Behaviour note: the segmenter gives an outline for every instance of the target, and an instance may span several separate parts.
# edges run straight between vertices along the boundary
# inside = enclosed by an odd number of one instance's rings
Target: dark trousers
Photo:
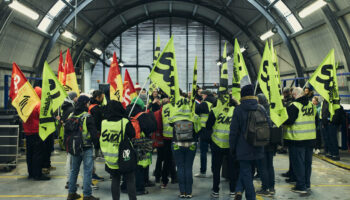
[[[145,168],[144,168],[141,166],[137,165],[135,174],[136,182],[136,191],[139,192],[144,192],[145,190]]]
[[[123,174],[123,180],[126,182],[128,195],[129,196],[129,200],[136,200],[136,194],[135,177],[135,173],[133,172],[127,174]],[[113,174],[112,177],[112,181],[111,188],[112,196],[113,200],[119,200],[120,198],[120,187],[121,175],[119,174]]]
[[[292,163],[293,161],[291,155],[291,150],[290,146],[288,146],[289,158],[289,169],[288,174],[289,172],[289,178],[293,179],[294,180],[296,179],[295,176],[293,169],[293,165]]]
[[[262,184],[262,189],[265,190],[270,189],[274,189],[275,183],[275,175],[273,161],[274,152],[270,151],[268,151],[264,153],[264,158],[257,160],[257,165],[260,177]]]
[[[239,168],[239,177],[236,189],[236,192],[241,192],[242,194],[244,190],[245,191],[246,199],[249,200],[256,200],[256,196],[253,182],[252,167],[252,166],[254,162],[253,160],[240,160],[239,163],[240,167]]]
[[[51,154],[53,150],[54,146],[54,135],[52,134],[50,134],[46,139],[44,142],[43,157],[43,168],[50,168],[51,166]]]
[[[291,150],[290,154],[292,161],[293,168],[296,179],[296,188],[300,190],[305,190],[310,187],[311,170],[313,149],[312,147],[307,147],[291,146],[290,149]]]
[[[156,162],[155,173],[154,171],[156,179],[158,179],[159,180],[162,175],[163,168],[164,154],[164,146],[160,147],[157,147],[157,158]]]
[[[38,177],[42,176],[42,172],[43,152],[43,146],[44,146],[43,142],[39,136],[37,132],[36,134],[32,135],[27,135],[26,138],[26,148],[27,146],[26,158],[28,170],[28,173],[30,177]]]
[[[164,140],[163,153],[163,165],[161,173],[162,179],[162,183],[164,184],[168,184],[169,181],[168,176],[170,172],[171,178],[173,180],[175,180],[177,175],[176,176],[176,171],[175,166],[173,160],[174,160],[172,151],[171,146],[172,148],[171,140]]]
[[[201,138],[199,144],[200,142],[200,173],[205,174],[207,170],[207,155],[209,146],[211,141],[204,138]]]
[[[234,193],[236,185],[238,179],[239,169],[239,165],[237,161],[233,157],[230,153],[230,152],[229,148],[223,149],[218,146],[213,142],[211,145],[212,155],[212,161],[213,181],[213,188],[212,188],[214,192],[219,192],[220,188],[219,189],[220,179],[220,174],[221,168],[225,154],[228,158],[228,176],[230,183],[230,191]]]
[[[323,140],[325,154],[329,154],[330,152],[329,141],[328,126],[329,125],[322,125],[321,132]]]
[[[326,130],[328,139],[328,148],[330,155],[335,156],[339,156],[338,137],[337,139],[338,133],[338,126],[330,124],[326,126],[325,125]]]

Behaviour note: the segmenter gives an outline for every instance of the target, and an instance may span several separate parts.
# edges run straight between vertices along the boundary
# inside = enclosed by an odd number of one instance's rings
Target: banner
[[[12,101],[12,104],[16,109],[19,116],[22,120],[24,122],[26,122],[28,118],[31,114],[36,105],[40,102],[40,99],[34,90],[32,86],[25,77],[24,75],[16,63],[13,63],[12,73],[11,80],[10,93],[9,95]]]
[[[110,85],[110,98],[111,100],[115,100],[121,102],[123,102],[123,86],[122,77],[121,77],[119,65],[117,59],[115,51],[113,55],[113,60],[111,63],[110,67],[107,81]]]
[[[283,100],[284,96],[282,94],[281,82],[280,75],[278,60],[277,52],[275,48],[274,50],[273,40],[271,40],[271,45],[270,43],[271,47],[270,46],[271,50],[271,55],[274,68],[275,69],[276,75],[278,82],[278,86],[280,93],[280,94]]]
[[[124,108],[130,104],[132,99],[138,96],[137,95],[137,94],[133,84],[132,79],[131,79],[127,69],[125,69],[124,82],[123,99],[122,106],[123,104]]]
[[[152,67],[154,66],[159,57],[160,53],[160,39],[158,34],[157,39],[156,48],[154,52],[153,62],[153,66]],[[154,90],[158,89],[157,88],[156,84],[152,83],[151,83],[149,87],[149,95],[151,96]]]
[[[70,53],[69,49],[67,49],[66,57],[65,61],[64,70],[64,76],[63,81],[66,92],[72,91],[76,92],[79,97],[80,91],[78,85],[75,71],[74,67]]]
[[[278,86],[278,80],[275,69],[273,65],[272,56],[267,41],[266,43],[259,71],[258,78],[259,85],[263,93],[267,98],[269,103],[270,111],[270,117],[277,127],[279,127],[288,119],[288,115],[286,109],[283,105],[282,100]]]
[[[64,73],[63,60],[62,51],[60,51],[59,63],[57,77],[59,81],[63,86],[64,84]]]
[[[195,104],[196,106],[195,98],[197,90],[197,57],[196,55],[195,60],[193,71],[193,79],[192,86],[191,103],[191,107],[192,113],[194,116],[195,112]]]
[[[42,92],[40,112],[39,135],[43,141],[51,134],[55,132],[56,130],[55,118],[54,118],[53,114],[62,104],[67,96],[65,89],[58,80],[50,67],[46,61],[43,69],[42,88]]]
[[[314,88],[325,100],[329,102],[329,107],[330,117],[331,121],[336,110],[340,108],[340,101],[338,88],[338,84],[336,72],[334,49],[332,49],[320,65],[313,74],[311,78],[310,77],[309,82]]]
[[[238,101],[240,100],[240,93],[241,87],[243,87],[246,85],[251,84],[251,83],[248,72],[246,66],[240,47],[237,39],[235,39],[234,50],[234,57],[233,55],[234,60],[233,71],[232,90],[232,94],[234,98]]]
[[[226,42],[225,44],[223,54],[221,58],[222,66],[221,64],[220,78],[219,93],[218,91],[219,99],[218,104],[222,103],[223,104],[227,103],[229,101],[228,88],[228,74],[227,61],[226,56],[227,58],[226,49]]]
[[[177,67],[175,53],[173,38],[173,35],[163,50],[161,54],[155,64],[149,76],[152,82],[153,82],[165,93],[169,96],[171,104],[174,105],[180,98]]]

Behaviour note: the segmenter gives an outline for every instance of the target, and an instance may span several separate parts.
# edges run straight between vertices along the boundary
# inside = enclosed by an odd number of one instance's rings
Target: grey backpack
[[[270,143],[270,129],[267,117],[265,116],[264,109],[258,105],[258,109],[254,111],[249,111],[248,115],[248,119],[246,131],[245,135],[244,135],[247,142],[249,144],[255,147],[262,147]]]
[[[175,137],[176,141],[185,141],[192,140],[193,138],[193,124],[191,121],[185,120],[182,120],[174,122],[174,127]]]

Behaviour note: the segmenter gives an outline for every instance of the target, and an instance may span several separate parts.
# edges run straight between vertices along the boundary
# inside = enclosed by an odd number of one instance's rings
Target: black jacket
[[[94,117],[91,115],[90,115],[86,118],[86,122],[87,128],[91,138],[91,142],[92,142],[95,148],[99,147],[99,141],[98,134],[95,123]],[[75,111],[74,109],[73,115],[79,115],[84,112],[87,112],[88,110],[88,108],[84,105],[76,104]]]
[[[150,111],[154,112],[158,111],[161,107],[162,106],[156,103],[153,103],[154,98],[153,97],[152,95],[150,98],[151,103],[149,103],[148,108]]]
[[[74,110],[74,105],[73,101],[65,100],[61,107],[62,112],[61,117],[61,121],[63,121],[64,122]]]
[[[299,111],[299,109],[295,106],[292,103],[291,105],[287,107],[288,118],[289,119],[284,122],[284,125],[293,125],[298,117]],[[314,147],[315,145],[316,139],[311,139],[313,140],[303,140],[299,141],[291,140],[286,140],[284,141],[288,144],[286,145],[301,146]],[[294,101],[294,102],[298,102],[305,106],[306,105],[309,103],[308,97],[307,96],[303,96],[295,100]],[[316,115],[315,117],[315,123],[317,122]]]
[[[150,137],[152,133],[156,131],[157,127],[157,123],[154,115],[153,112],[149,112],[151,113],[145,113],[138,117],[138,119],[141,131],[143,131],[144,132],[146,137]],[[140,106],[136,104],[132,113],[131,112],[131,117],[133,117],[137,115],[139,113],[144,111]],[[129,114],[132,108],[133,104],[129,104],[126,109],[126,113]]]
[[[212,96],[209,96],[203,101],[199,104],[198,103],[195,107],[195,112],[197,115],[204,114],[208,114],[209,112],[209,108],[207,102],[209,102],[214,105],[212,106],[215,107],[216,105],[216,101],[215,97],[211,95]]]
[[[96,100],[92,98],[91,97],[90,103],[93,104],[97,104],[97,105],[93,107],[90,111],[91,115],[94,117],[96,128],[99,133],[101,132],[101,125],[103,118],[103,108],[100,104],[102,103]]]

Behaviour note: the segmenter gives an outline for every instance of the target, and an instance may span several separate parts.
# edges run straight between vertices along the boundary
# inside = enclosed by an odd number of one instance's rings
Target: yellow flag
[[[271,53],[267,41],[265,47],[259,71],[258,78],[259,85],[263,93],[267,98],[269,102],[270,116],[271,120],[274,122],[277,127],[279,127],[288,119],[288,115],[286,109],[283,105],[282,100],[278,86],[278,82],[275,70],[271,56]]]
[[[193,71],[193,77],[192,88],[191,103],[192,112],[194,115],[195,111],[195,103],[196,105],[195,98],[195,94],[197,90],[197,57],[196,55],[195,60]]]
[[[39,135],[43,141],[51,134],[56,131],[56,127],[55,120],[53,114],[64,101],[67,96],[66,92],[64,88],[58,80],[50,67],[47,62],[45,62],[43,70],[42,88],[42,92],[40,112],[39,131]]]
[[[23,121],[24,122],[26,122],[28,118],[31,114],[33,110],[40,101],[40,99],[34,90],[31,84],[29,83],[24,75],[16,63],[13,63],[11,82],[10,91],[10,97],[12,101],[12,104],[16,109],[19,116]]]
[[[173,35],[163,50],[161,54],[155,64],[149,76],[149,77],[153,83],[154,83],[163,91],[170,97],[170,102],[171,102],[173,106],[180,98],[177,67],[176,61],[175,50],[174,48]]]
[[[340,100],[339,95],[337,78],[336,71],[336,66],[335,62],[334,49],[332,49],[320,65],[313,74],[311,78],[310,77],[309,82],[315,89],[325,100],[329,102],[329,107],[330,117],[332,121],[332,119],[336,109],[340,108]]]
[[[241,87],[242,87],[251,83],[246,66],[240,47],[237,39],[235,39],[234,50],[234,57],[233,55],[234,60],[233,71],[232,90],[232,94],[234,98],[238,101],[240,100],[240,93]]]
[[[220,75],[220,79],[219,94],[218,92],[219,97],[218,106],[225,104],[229,102],[228,85],[228,72],[227,63],[226,56],[227,58],[226,49],[226,42],[225,44],[223,54],[221,58],[222,65],[221,68]]]
[[[279,69],[278,58],[276,49],[274,49],[273,40],[271,40],[271,52],[270,50],[271,54],[272,60],[274,68],[275,68],[276,76],[278,80],[278,89],[279,87],[281,97],[284,98],[282,94],[281,84],[280,73]]]

